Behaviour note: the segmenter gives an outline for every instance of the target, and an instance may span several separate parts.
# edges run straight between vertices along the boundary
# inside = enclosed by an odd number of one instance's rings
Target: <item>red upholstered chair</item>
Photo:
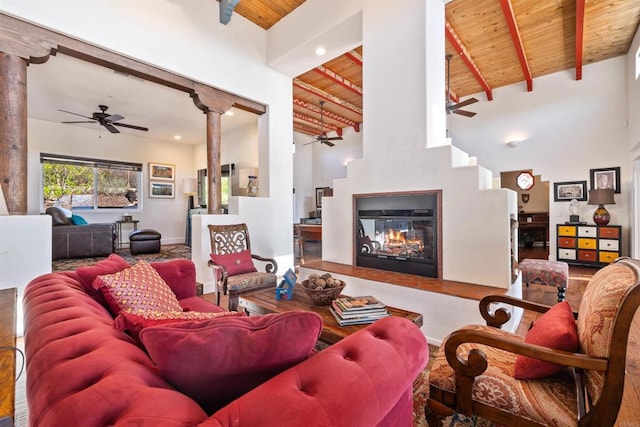
[[[237,310],[239,294],[271,287],[277,287],[277,264],[274,258],[266,258],[252,253],[247,224],[243,224],[219,225],[209,225],[211,245],[211,260],[207,263],[213,271],[216,282],[217,306],[220,302],[221,290],[225,295],[229,294],[229,311]],[[265,262],[265,272],[258,272],[253,263],[253,259]]]
[[[551,307],[502,296],[486,296],[480,303],[480,311],[489,326],[478,325],[465,327],[453,332],[442,344],[430,371],[430,396],[427,402],[427,413],[430,427],[441,425],[442,418],[458,412],[468,416],[477,416],[508,426],[613,426],[616,420],[623,394],[628,336],[634,315],[640,304],[640,260],[622,259],[603,268],[594,275],[585,290],[578,314],[569,312],[562,323],[574,327],[576,351],[555,350],[546,346],[533,344],[534,329],[539,328],[539,343],[548,339],[556,329],[559,317],[541,328],[542,316],[534,322],[525,339],[498,328],[509,320],[509,314],[502,308],[490,314],[489,307],[492,303],[505,303],[542,313],[549,311]],[[539,378],[515,379],[516,361],[519,355],[529,356],[527,363],[551,362],[558,365],[560,372]],[[528,377],[541,367],[527,369],[516,376]]]

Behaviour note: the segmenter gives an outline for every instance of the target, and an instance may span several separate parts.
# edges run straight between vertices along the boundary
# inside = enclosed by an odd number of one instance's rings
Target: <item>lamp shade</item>
[[[602,205],[615,204],[614,195],[614,189],[597,189],[595,190],[589,190],[589,196],[588,205]]]
[[[187,195],[194,195],[198,194],[197,185],[197,180],[194,178],[185,178],[183,181],[183,193]]]

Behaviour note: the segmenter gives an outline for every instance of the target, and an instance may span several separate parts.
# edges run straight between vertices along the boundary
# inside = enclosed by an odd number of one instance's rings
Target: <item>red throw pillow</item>
[[[141,330],[147,327],[190,321],[211,319],[220,317],[233,316],[246,316],[244,312],[229,312],[225,311],[212,313],[206,313],[193,311],[183,312],[162,312],[148,313],[143,316],[127,312],[121,311],[114,321],[114,325],[116,329],[123,332],[128,331],[131,336],[140,342],[139,335]]]
[[[101,293],[94,289],[92,285],[96,277],[100,275],[111,274],[116,273],[130,267],[127,261],[118,255],[116,254],[111,254],[107,259],[102,260],[91,266],[79,267],[76,271],[76,275],[80,283],[88,294],[99,300],[104,306],[105,302]]]
[[[115,315],[122,311],[140,314],[158,312],[180,312],[182,309],[175,295],[153,267],[144,260],[140,260],[133,266],[113,274],[99,275],[92,284],[95,289],[99,289],[103,294],[111,311]]]
[[[281,314],[272,314],[254,317],[227,317],[144,328],[140,333],[140,339],[161,375],[179,390],[195,400],[210,414],[276,375],[310,356],[322,329],[322,319],[317,313],[302,311],[293,311]]]
[[[256,272],[257,270],[254,265],[251,257],[251,253],[247,250],[238,253],[219,255],[211,254],[210,256],[213,262],[218,265],[224,266],[227,272],[227,274],[231,276],[245,273]]]
[[[576,322],[569,304],[565,302],[558,303],[537,319],[527,333],[524,342],[535,344],[558,350],[573,352],[578,351],[578,338]],[[525,356],[518,356],[515,361],[514,372],[514,378],[521,380],[541,378],[552,375],[562,370],[563,366],[551,362],[543,361]]]

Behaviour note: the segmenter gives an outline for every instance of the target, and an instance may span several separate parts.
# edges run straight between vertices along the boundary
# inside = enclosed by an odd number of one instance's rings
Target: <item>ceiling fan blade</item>
[[[61,123],[67,124],[71,124],[88,123],[96,123],[96,121],[66,121]]]
[[[475,98],[469,98],[469,99],[462,101],[452,106],[453,110],[454,109],[460,108],[477,102],[479,101]]]
[[[122,123],[114,123],[116,122],[110,124],[117,126],[134,129],[137,130],[143,131],[147,131],[149,130],[148,128],[139,126]]]
[[[472,117],[476,115],[478,113],[462,110],[454,110],[453,113],[456,114],[462,115],[468,117]]]
[[[326,137],[322,138],[322,140],[327,141],[339,140],[343,140],[343,138],[339,136],[337,137]]]
[[[325,144],[330,147],[336,146],[335,145],[335,144],[331,142],[330,142],[327,140],[322,140],[321,143]]]
[[[110,124],[106,123],[102,123],[102,127],[103,126],[112,133],[120,133],[119,130]]]
[[[104,118],[104,120],[115,121],[121,120],[126,118],[118,114],[113,114],[115,115],[111,115]]]
[[[66,113],[75,115],[89,119],[93,119],[94,118],[90,117],[80,114],[65,110],[59,109],[57,110]]]

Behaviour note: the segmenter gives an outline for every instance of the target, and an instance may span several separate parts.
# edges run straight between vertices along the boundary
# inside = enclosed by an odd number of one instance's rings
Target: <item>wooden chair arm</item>
[[[511,314],[503,308],[499,308],[492,312],[489,309],[490,305],[496,303],[503,303],[522,308],[526,310],[543,313],[550,309],[551,306],[535,303],[504,295],[490,295],[481,299],[479,306],[480,314],[485,320],[488,326],[499,328],[510,320]]]
[[[224,266],[216,264],[213,260],[209,260],[207,265],[213,270],[214,277],[219,284],[226,284],[228,275],[226,268]],[[226,296],[226,286],[223,286],[224,292]]]
[[[267,273],[277,273],[278,267],[276,260],[272,258],[268,258],[253,254],[252,253],[252,258],[261,261],[266,262],[265,269]]]
[[[445,352],[449,365],[457,372],[470,376],[477,376],[486,370],[486,356],[480,351],[476,352],[482,355],[483,361],[473,357],[466,361],[459,356],[457,350],[462,343],[476,343],[485,345],[541,360],[555,363],[561,365],[589,370],[606,371],[608,367],[608,359],[591,357],[578,353],[567,352],[525,342],[513,336],[507,336],[497,335],[490,332],[471,328],[462,328],[453,332],[447,339],[445,346]]]

